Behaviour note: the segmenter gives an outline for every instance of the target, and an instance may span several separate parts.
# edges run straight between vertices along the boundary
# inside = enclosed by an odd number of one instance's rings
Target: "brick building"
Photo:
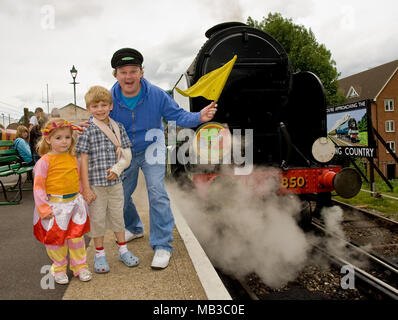
[[[69,104],[59,109],[60,114],[61,118],[71,121],[75,121],[77,123],[84,121],[89,119],[90,115],[88,111],[78,106],[76,106],[72,103]]]
[[[368,99],[371,100],[371,114],[373,126],[387,143],[392,150],[397,154],[398,140],[397,128],[398,124],[398,59],[390,62],[339,80],[339,90],[347,99],[347,103],[351,103]],[[375,163],[385,176],[390,179],[398,177],[398,165],[381,143],[376,138],[377,155],[374,159]]]

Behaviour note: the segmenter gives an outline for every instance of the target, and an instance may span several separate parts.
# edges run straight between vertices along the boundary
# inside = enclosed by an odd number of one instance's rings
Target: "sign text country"
[[[375,148],[363,147],[336,147],[336,154],[341,155],[351,156],[360,157],[366,157],[371,158],[375,157]]]

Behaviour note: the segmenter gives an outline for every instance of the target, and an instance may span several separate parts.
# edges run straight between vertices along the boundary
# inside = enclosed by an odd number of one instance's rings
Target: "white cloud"
[[[174,85],[180,74],[186,71],[206,39],[204,35],[206,30],[218,23],[228,21],[246,22],[248,15],[259,21],[270,12],[280,12],[283,16],[312,29],[318,41],[330,50],[343,77],[397,58],[398,39],[393,35],[398,26],[394,15],[398,6],[393,0],[365,1],[352,0],[348,1],[338,0],[334,1],[290,0],[281,2],[276,0],[224,0],[220,1],[202,0],[163,0],[129,1],[125,0],[111,1],[101,0],[71,1],[41,0],[21,1],[1,0],[0,5],[0,32],[2,71],[0,90],[0,111],[22,113],[23,107],[29,107],[31,111],[37,106],[45,106],[42,98],[47,82],[56,107],[65,105],[73,100],[73,89],[69,71],[73,64],[78,70],[77,103],[84,106],[83,99],[85,91],[96,83],[110,88],[115,81],[111,73],[110,60],[113,52],[122,47],[134,47],[144,54],[145,75],[149,80],[165,89],[169,89]]]

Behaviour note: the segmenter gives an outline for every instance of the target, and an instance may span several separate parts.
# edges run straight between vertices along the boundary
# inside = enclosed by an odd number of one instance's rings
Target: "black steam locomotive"
[[[318,209],[325,205],[330,205],[331,193],[334,189],[341,196],[348,198],[358,194],[362,182],[356,171],[329,164],[334,154],[334,145],[327,139],[326,124],[326,103],[323,85],[317,76],[310,72],[293,73],[288,57],[283,47],[271,36],[261,31],[238,22],[228,22],[214,26],[205,33],[207,40],[186,72],[177,82],[176,87],[183,89],[190,87],[202,76],[220,67],[237,55],[237,59],[224,88],[218,102],[219,108],[213,121],[225,125],[232,132],[237,129],[253,129],[253,162],[255,166],[261,166],[260,172],[264,173],[271,169],[277,169],[281,185],[280,193],[294,192],[306,201],[315,200]],[[222,166],[213,166],[209,171],[208,166],[176,163],[173,167],[174,174],[188,173],[195,185],[210,187],[213,182],[223,177]],[[193,112],[199,111],[210,102],[202,97],[184,98],[173,90],[174,97],[178,103]],[[260,174],[256,171],[250,175]]]

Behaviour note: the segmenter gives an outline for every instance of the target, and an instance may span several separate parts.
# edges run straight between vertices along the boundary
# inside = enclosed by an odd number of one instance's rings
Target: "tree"
[[[337,70],[336,63],[331,57],[331,52],[322,44],[318,43],[311,29],[307,30],[303,25],[298,25],[293,23],[292,19],[286,19],[282,17],[280,13],[269,13],[267,18],[263,17],[261,22],[254,20],[249,16],[247,20],[248,25],[267,33],[276,39],[280,43],[287,53],[290,60],[293,72],[308,71],[315,73],[321,80],[326,92],[326,101],[328,106],[340,105],[344,103],[346,99],[342,94],[338,92],[338,84],[337,79],[340,74]]]

